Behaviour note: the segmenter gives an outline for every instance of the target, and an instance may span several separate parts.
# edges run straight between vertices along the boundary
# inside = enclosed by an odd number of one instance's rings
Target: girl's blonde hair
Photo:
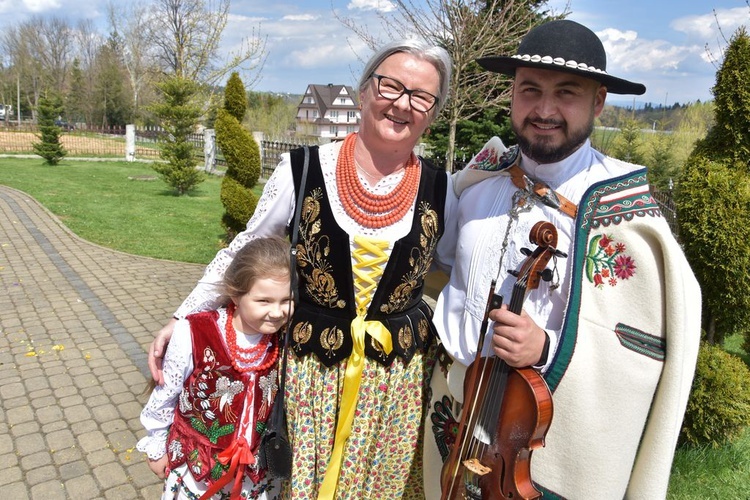
[[[281,278],[290,277],[290,243],[281,237],[272,236],[252,240],[239,250],[226,270],[222,284],[222,295],[227,298],[238,297],[247,293],[258,279],[270,277]]]

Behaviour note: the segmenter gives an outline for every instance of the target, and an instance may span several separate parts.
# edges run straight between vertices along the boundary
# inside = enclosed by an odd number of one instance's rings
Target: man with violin
[[[688,264],[650,192],[646,168],[609,157],[592,148],[589,137],[608,93],[641,95],[645,86],[606,74],[606,55],[600,39],[590,29],[569,20],[555,20],[534,28],[523,39],[515,56],[479,59],[482,68],[514,77],[510,118],[519,146],[507,149],[494,137],[455,178],[455,187],[460,196],[458,215],[459,236],[451,278],[439,297],[434,319],[446,354],[435,370],[425,446],[426,489],[428,498],[620,498],[665,498],[672,460],[693,377],[700,336],[700,290]],[[522,420],[532,420],[527,442],[518,446],[516,428]],[[530,387],[534,397],[521,396],[510,387]]]

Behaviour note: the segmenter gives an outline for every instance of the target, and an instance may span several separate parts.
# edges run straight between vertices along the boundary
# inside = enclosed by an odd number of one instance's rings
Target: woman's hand
[[[149,348],[148,360],[148,364],[152,377],[157,385],[163,385],[164,381],[162,368],[164,353],[171,337],[177,320],[173,317],[156,335]]]

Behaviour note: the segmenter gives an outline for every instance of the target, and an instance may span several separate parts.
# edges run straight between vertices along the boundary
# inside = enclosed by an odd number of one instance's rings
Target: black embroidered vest
[[[328,199],[317,148],[311,146],[309,168],[300,220],[297,260],[297,269],[300,277],[299,302],[294,312],[291,346],[298,357],[312,352],[328,367],[348,357],[352,353],[351,322],[356,316],[356,309],[349,236],[335,221]],[[443,234],[447,178],[444,172],[422,159],[421,176],[411,231],[395,243],[386,267],[370,304],[366,320],[380,320],[392,335],[393,350],[388,356],[373,338],[366,334],[365,355],[387,366],[398,356],[409,362],[417,349],[426,350],[435,337],[431,308],[422,300],[425,274],[429,271],[439,239]],[[295,191],[300,188],[304,153],[301,148],[290,152]]]

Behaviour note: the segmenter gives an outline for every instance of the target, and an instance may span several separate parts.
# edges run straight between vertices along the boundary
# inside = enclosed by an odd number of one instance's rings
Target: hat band
[[[570,69],[574,69],[589,72],[607,75],[606,71],[590,66],[585,63],[581,63],[571,60],[566,60],[560,57],[554,58],[550,56],[530,55],[526,54],[520,55],[521,54],[512,56],[512,58],[521,60],[525,62],[537,63],[550,65],[563,66]]]

